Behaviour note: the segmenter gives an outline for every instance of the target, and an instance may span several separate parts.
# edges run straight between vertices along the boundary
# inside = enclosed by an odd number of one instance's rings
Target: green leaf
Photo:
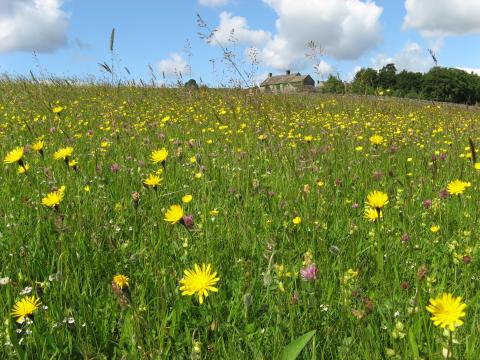
[[[316,332],[316,330],[313,330],[297,338],[284,348],[279,357],[280,360],[292,360],[296,359],[303,349],[314,335]]]
[[[413,354],[415,359],[417,359],[419,358],[419,354],[418,347],[415,337],[411,328],[409,330],[409,339],[410,345],[412,349]]]

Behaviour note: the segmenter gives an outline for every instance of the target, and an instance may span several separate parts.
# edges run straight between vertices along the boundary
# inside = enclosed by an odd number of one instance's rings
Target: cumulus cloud
[[[198,1],[200,5],[212,7],[221,6],[228,4],[231,1],[229,0],[200,0]]]
[[[430,37],[442,37],[450,35],[460,35],[476,33],[480,33],[480,1],[476,0],[405,0],[406,15],[404,21],[404,28],[413,28],[419,30],[423,36]]]
[[[338,59],[356,59],[369,50],[375,47],[381,39],[381,31],[379,21],[383,9],[371,1],[347,0],[262,0],[275,11],[278,17],[276,24],[277,33],[267,45],[264,53],[265,59],[275,67],[283,68],[304,56],[306,45],[309,41],[313,41],[324,48],[327,55]]]
[[[63,0],[0,0],[0,53],[19,51],[52,52],[67,43],[68,16],[61,8]]]
[[[161,60],[157,65],[158,71],[163,74],[167,77],[175,77],[180,75],[180,72],[183,76],[190,71],[189,66],[184,58],[180,54],[176,53],[171,53],[169,58]]]
[[[329,75],[332,74],[333,70],[332,66],[326,62],[322,60],[321,59],[320,63],[315,66],[315,69],[317,73],[321,78],[325,78]]]
[[[260,59],[264,65],[279,69],[284,69],[292,67],[303,68],[306,64],[305,54],[307,50],[307,43],[313,41],[325,50],[326,55],[338,59],[356,59],[377,45],[381,38],[381,30],[379,20],[383,9],[370,0],[263,0],[265,4],[271,7],[277,15],[275,26],[276,30],[274,34],[261,29],[255,30],[249,27],[247,19],[227,12],[221,12],[220,21],[215,37],[223,43],[227,42],[233,36],[238,43],[255,46],[260,50]]]
[[[234,16],[228,12],[222,12],[219,17],[219,25],[216,29],[214,37],[221,43],[225,45],[232,41],[243,44],[246,44],[254,46],[258,46],[266,43],[271,38],[271,34],[263,30],[251,30],[248,25],[246,18],[239,16]]]
[[[390,57],[384,54],[379,54],[371,61],[374,68],[378,69],[390,63],[394,63],[398,71],[405,70],[419,72],[426,72],[435,65],[432,58],[425,49],[424,49],[418,44],[414,42],[408,42],[401,51],[394,56]]]

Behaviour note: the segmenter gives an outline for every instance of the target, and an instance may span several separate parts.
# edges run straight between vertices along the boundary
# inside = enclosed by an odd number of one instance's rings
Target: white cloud
[[[354,80],[355,76],[359,70],[360,71],[362,68],[363,67],[356,65],[347,75],[346,81],[350,82]]]
[[[200,5],[212,7],[221,6],[228,4],[231,1],[229,0],[200,0],[198,1]]]
[[[242,44],[257,46],[264,44],[271,38],[271,34],[263,30],[251,30],[248,25],[246,18],[239,16],[234,16],[230,13],[226,12],[222,12],[219,17],[220,21],[219,25],[216,29],[214,37],[225,46],[232,41]]]
[[[320,63],[315,66],[315,69],[317,73],[322,79],[327,77],[328,75],[332,74],[333,70],[332,66],[326,62],[322,60],[321,59]]]
[[[262,0],[277,13],[276,27],[277,32],[273,38],[267,45],[264,52],[264,59],[274,67],[284,68],[303,58],[306,51],[306,44],[311,41],[324,48],[326,55],[339,59],[356,59],[377,45],[381,38],[379,19],[383,9],[371,1],[349,0]]]
[[[459,67],[458,69],[465,71],[468,73],[473,73],[480,76],[480,68],[463,68]]]
[[[61,8],[63,0],[0,0],[0,53],[19,51],[51,52],[67,43],[67,39],[66,34],[68,26],[68,15]]]
[[[178,77],[181,73],[184,77],[184,75],[189,72],[189,67],[186,61],[180,54],[176,53],[171,53],[169,58],[161,60],[157,65],[157,68],[159,72],[165,75],[165,77]]]
[[[404,28],[414,28],[420,31],[425,37],[442,37],[450,35],[459,35],[475,33],[480,33],[480,0],[405,0],[406,15],[404,21]]]
[[[379,54],[372,60],[372,64],[375,69],[379,69],[390,63],[394,63],[398,71],[405,70],[417,72],[426,72],[435,65],[430,55],[428,54],[427,49],[423,49],[419,44],[412,42],[407,42],[403,49],[393,57],[390,57],[384,54]]]
[[[259,57],[263,65],[283,70],[289,68],[303,68],[308,64],[305,57],[308,42],[313,41],[325,50],[326,55],[338,59],[356,59],[377,45],[381,38],[381,32],[379,19],[383,9],[370,0],[262,0],[274,10],[277,15],[275,35],[262,29],[256,30],[250,29],[247,19],[227,12],[221,12],[220,17],[220,23],[217,29],[216,38],[224,44],[233,36],[240,44],[256,46],[260,51]]]

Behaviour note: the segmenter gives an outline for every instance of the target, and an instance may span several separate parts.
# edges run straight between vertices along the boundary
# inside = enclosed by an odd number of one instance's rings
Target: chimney
[[[268,73],[268,76],[269,78],[272,77],[273,74],[272,73]]]
[[[286,75],[290,75],[291,73],[291,71],[290,70],[286,70]]]

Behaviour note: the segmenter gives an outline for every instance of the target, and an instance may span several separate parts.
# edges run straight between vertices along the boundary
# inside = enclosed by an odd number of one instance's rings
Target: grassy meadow
[[[304,95],[276,96],[229,90],[201,90],[55,85],[3,81],[0,85],[0,200],[0,351],[1,359],[258,359],[295,358],[284,349],[301,335],[315,331],[298,358],[307,359],[477,359],[480,352],[479,283],[480,164],[474,149],[480,146],[480,108],[404,101],[387,98],[335,97]],[[434,324],[426,307],[443,292],[463,297],[465,317],[457,311],[452,332]],[[205,286],[209,297],[186,294],[195,264],[200,265],[198,281]],[[368,196],[376,190],[388,196],[388,202],[368,207]],[[211,272],[203,271],[201,264],[211,265]]]

